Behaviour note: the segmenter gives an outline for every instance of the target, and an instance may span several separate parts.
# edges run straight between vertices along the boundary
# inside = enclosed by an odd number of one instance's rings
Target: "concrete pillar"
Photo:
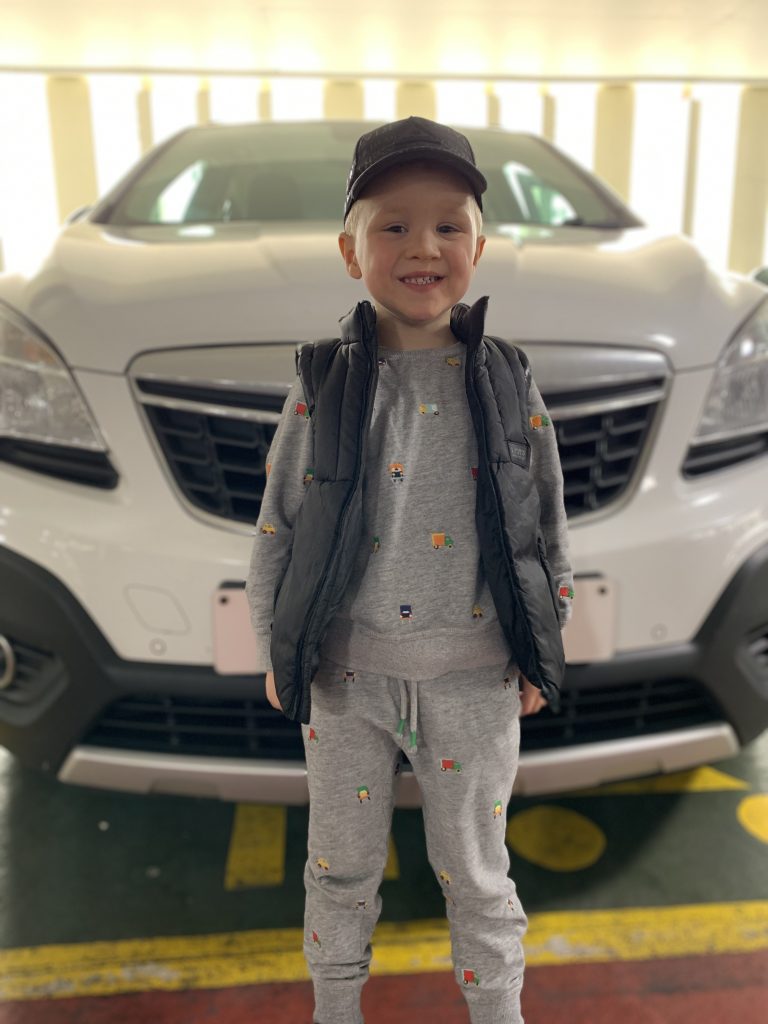
[[[330,80],[324,84],[324,117],[329,118],[352,119],[362,119],[364,115],[364,88],[362,82],[355,80]]]
[[[768,87],[747,87],[742,91],[734,183],[728,268],[739,272],[747,272],[765,263],[766,223],[768,216]]]
[[[94,202],[98,196],[91,111],[88,84],[83,76],[50,76],[47,81],[47,98],[49,112],[53,162],[56,186],[59,217],[62,221],[77,208]]]
[[[688,141],[686,159],[683,218],[681,229],[684,234],[691,236],[693,232],[693,225],[695,210],[695,201],[697,181],[698,154],[701,110],[700,101],[688,95],[689,108],[688,127]]]
[[[604,84],[598,89],[597,98],[594,162],[595,173],[609,184],[624,200],[628,201],[630,189],[632,142],[634,113],[634,92],[631,84]]]
[[[403,81],[398,83],[396,91],[396,120],[412,116],[419,116],[435,120],[436,116],[436,97],[433,83],[422,81]]]
[[[196,97],[196,112],[198,125],[206,125],[211,123],[210,82],[206,79],[201,79]]]
[[[270,84],[269,80],[262,80],[258,96],[258,114],[259,120],[268,121],[272,120],[272,97]]]
[[[556,101],[554,96],[545,88],[542,95],[542,134],[544,138],[553,143],[555,138],[556,112]]]
[[[146,153],[153,145],[153,131],[151,105],[151,79],[144,78],[136,98],[137,106],[137,119],[140,149],[142,154]]]
[[[501,126],[501,103],[500,98],[493,88],[493,85],[489,85],[486,91],[487,113],[487,122],[488,126],[497,128]]]

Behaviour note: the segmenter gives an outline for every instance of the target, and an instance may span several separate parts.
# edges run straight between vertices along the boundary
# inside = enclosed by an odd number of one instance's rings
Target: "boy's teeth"
[[[436,276],[429,276],[427,277],[410,277],[404,279],[405,283],[424,284],[428,284],[438,280],[439,278]]]

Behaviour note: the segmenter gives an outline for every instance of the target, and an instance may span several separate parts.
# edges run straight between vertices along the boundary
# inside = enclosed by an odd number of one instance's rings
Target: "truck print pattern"
[[[412,610],[412,606],[409,604],[400,604],[400,620],[409,620],[413,618]]]
[[[344,674],[344,683],[355,683],[355,672],[351,670],[346,670]]]
[[[317,932],[313,930],[311,934],[312,936],[312,943],[319,948],[323,947],[321,941]]]
[[[307,467],[304,474],[303,479],[304,486],[310,484],[314,478],[314,471],[312,467]]]
[[[316,861],[317,866],[324,872],[328,872],[330,869],[330,865],[326,858],[318,857]]]
[[[302,416],[306,419],[310,419],[310,414],[306,403],[298,401],[300,402],[296,402],[294,410],[294,415],[298,416]]]
[[[402,482],[404,478],[404,465],[399,463],[390,463],[388,468],[391,478],[394,481]]]
[[[268,535],[272,536],[276,534],[276,530],[274,525],[270,523],[264,523],[261,528],[261,533],[264,535]]]
[[[441,870],[438,874],[438,878],[440,882],[448,886],[452,885],[451,884],[451,877],[446,870]]]
[[[431,533],[431,540],[433,549],[437,550],[441,548],[453,548],[454,542],[452,538],[444,532]]]
[[[357,788],[357,797],[361,805],[364,800],[371,800],[369,788],[368,786],[361,786]]]
[[[436,403],[421,403],[419,406],[419,413],[423,415],[430,414],[435,415],[439,415],[439,411],[438,407]]]
[[[535,430],[551,426],[551,421],[549,417],[545,415],[538,414],[530,417],[530,425]]]
[[[308,741],[318,743],[318,736],[315,728],[309,725],[308,730]]]
[[[380,538],[377,534],[373,539],[372,549],[375,554],[380,550],[381,545]]]
[[[461,358],[454,356],[450,357],[446,357],[445,360],[446,364],[452,367],[461,367]]]
[[[480,982],[478,975],[474,969],[466,969],[462,969],[462,981],[465,986],[472,984],[479,986]]]
[[[454,759],[444,758],[440,762],[440,770],[443,772],[451,771],[457,773],[461,773],[462,769],[462,766],[460,762]]]
[[[493,816],[494,820],[502,816],[503,810],[503,806],[501,800],[496,800],[494,803],[493,812]]]
[[[474,605],[472,611],[472,617],[475,619],[479,619],[483,617],[483,608],[479,605]]]
[[[565,585],[559,587],[559,597],[565,599],[573,599],[575,595],[574,589],[569,586]]]

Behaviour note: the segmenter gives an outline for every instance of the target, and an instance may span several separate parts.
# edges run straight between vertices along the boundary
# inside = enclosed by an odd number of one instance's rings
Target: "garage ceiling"
[[[419,0],[360,0],[356,3],[297,0],[254,2],[237,0],[131,0],[130,6],[111,0],[0,0],[0,69],[39,67],[183,69],[335,72],[352,74],[499,75],[542,77],[641,77],[767,79],[765,41],[768,37],[768,3],[764,0],[464,0]]]

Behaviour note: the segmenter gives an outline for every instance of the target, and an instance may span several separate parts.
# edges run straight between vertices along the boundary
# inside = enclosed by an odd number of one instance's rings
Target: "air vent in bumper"
[[[275,710],[251,700],[158,696],[129,696],[112,704],[82,743],[93,746],[201,756],[294,758],[304,756],[300,728]],[[588,689],[564,691],[561,714],[554,715],[547,709],[522,721],[522,750],[535,750],[653,734],[722,720],[722,713],[703,687],[687,679],[675,679]]]

